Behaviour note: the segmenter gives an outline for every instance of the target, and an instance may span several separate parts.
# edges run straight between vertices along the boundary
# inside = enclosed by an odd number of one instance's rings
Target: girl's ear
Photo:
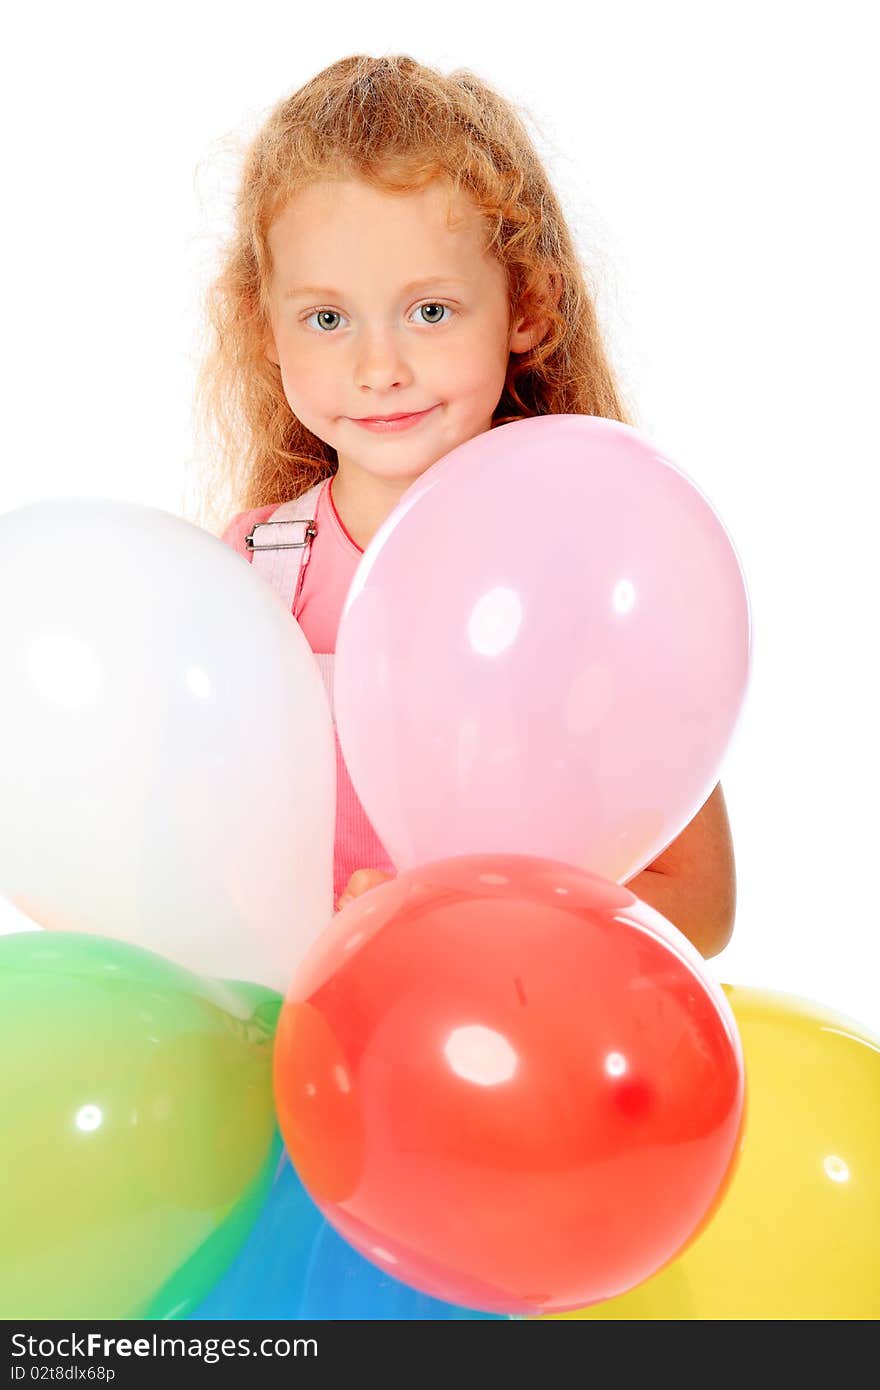
[[[531,310],[521,316],[512,324],[510,336],[509,351],[519,353],[528,351],[545,337],[551,323],[546,315]],[[549,273],[547,278],[548,298],[554,306],[558,304],[561,295],[562,285],[561,277],[554,273]]]
[[[262,344],[263,354],[267,360],[276,366],[280,366],[280,357],[277,349],[271,312],[264,307],[260,316],[263,320],[262,333]]]
[[[276,366],[280,366],[280,359],[276,347],[274,335],[270,326],[266,331],[264,338],[263,350],[266,358]]]

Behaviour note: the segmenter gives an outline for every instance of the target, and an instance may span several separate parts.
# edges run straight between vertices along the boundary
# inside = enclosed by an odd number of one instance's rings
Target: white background
[[[443,69],[470,67],[523,107],[600,291],[602,321],[639,425],[708,494],[733,536],[751,590],[755,665],[746,710],[722,768],[738,863],[739,905],[734,941],[710,967],[720,979],[809,996],[879,1027],[876,784],[878,779],[877,543],[878,224],[875,212],[877,88],[869,2],[581,3],[565,19],[559,6],[371,3],[308,6],[240,0],[236,4],[51,5],[16,10],[5,26],[2,82],[3,397],[0,511],[43,498],[79,492],[183,510],[193,446],[190,412],[198,336],[198,300],[224,221],[237,153],[269,106],[326,64],[353,52],[404,52]]]

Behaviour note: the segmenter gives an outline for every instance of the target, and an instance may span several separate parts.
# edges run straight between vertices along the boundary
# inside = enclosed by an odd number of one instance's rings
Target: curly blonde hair
[[[445,75],[406,56],[374,57],[359,55],[336,61],[275,107],[247,151],[236,201],[234,231],[206,301],[210,341],[200,370],[197,394],[199,419],[211,443],[202,466],[202,519],[216,526],[211,504],[219,494],[242,510],[289,500],[337,470],[336,452],[298,421],[285,398],[279,367],[266,357],[269,322],[268,289],[271,265],[267,236],[273,222],[299,188],[320,179],[356,177],[386,192],[410,192],[442,178],[479,208],[488,226],[487,247],[507,269],[511,315],[541,316],[549,324],[543,339],[526,352],[510,355],[504,389],[493,416],[492,426],[531,416],[553,413],[593,414],[631,423],[602,342],[595,306],[561,208],[524,125],[513,106],[472,73],[461,69]]]

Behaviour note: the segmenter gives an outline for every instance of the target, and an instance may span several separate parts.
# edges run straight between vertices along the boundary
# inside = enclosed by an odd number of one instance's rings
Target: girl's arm
[[[626,886],[680,929],[706,958],[718,954],[729,941],[733,929],[736,898],[735,869],[731,835],[722,789],[719,783],[697,815],[655,861],[629,881]],[[362,869],[355,873],[337,903],[338,907],[394,876],[375,869]]]
[[[696,816],[652,864],[628,881],[626,886],[680,929],[706,958],[716,955],[727,945],[733,930],[736,901],[736,879],[731,833],[720,782]]]

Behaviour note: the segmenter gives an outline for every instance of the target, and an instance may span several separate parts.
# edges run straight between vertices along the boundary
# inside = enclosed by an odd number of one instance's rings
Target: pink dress
[[[321,490],[315,521],[316,530],[294,614],[315,654],[334,654],[340,618],[347,592],[363,552],[346,531],[333,503],[332,484]],[[345,888],[352,874],[359,868],[375,868],[394,874],[395,868],[366,815],[351,782],[337,739],[337,809],[334,862],[334,902]],[[256,524],[269,520],[276,509],[275,503],[237,515],[228,525],[221,538],[246,559],[252,559],[244,540]]]

